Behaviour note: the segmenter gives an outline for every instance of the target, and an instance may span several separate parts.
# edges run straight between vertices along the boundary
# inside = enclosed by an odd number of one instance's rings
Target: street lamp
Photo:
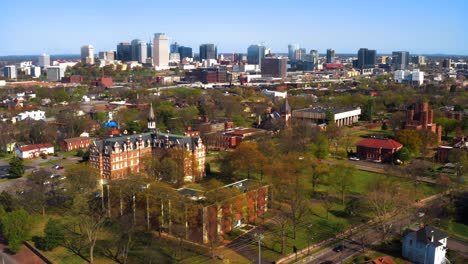
[[[101,200],[102,210],[106,209],[105,208],[104,203],[104,180],[102,179],[100,179],[99,184],[100,182],[101,192]]]
[[[308,248],[307,253],[308,256],[310,253],[310,243],[311,237],[309,233],[308,236],[308,245],[307,250]],[[312,225],[312,223],[307,226],[307,227],[310,233],[312,230],[313,223]]]
[[[258,264],[261,264],[261,241],[264,237],[265,236],[261,233],[255,233],[255,238],[257,238],[258,242]]]

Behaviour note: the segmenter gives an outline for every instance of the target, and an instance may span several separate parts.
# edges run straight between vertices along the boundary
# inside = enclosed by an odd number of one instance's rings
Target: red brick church
[[[437,135],[438,142],[442,141],[441,140],[442,130],[442,126],[436,124],[433,121],[434,112],[431,108],[430,110],[427,102],[419,102],[421,103],[416,103],[410,106],[406,113],[406,122],[405,129],[420,130],[427,130],[432,132]]]

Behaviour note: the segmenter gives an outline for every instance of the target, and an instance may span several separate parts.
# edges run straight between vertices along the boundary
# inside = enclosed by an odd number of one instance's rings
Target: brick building
[[[206,244],[218,239],[221,236],[232,231],[233,228],[238,228],[248,224],[253,224],[266,213],[270,204],[269,186],[251,180],[245,179],[225,186],[220,188],[237,188],[240,192],[236,195],[215,203],[211,203],[205,200],[206,193],[191,189],[185,188],[179,189],[178,192],[190,200],[186,202],[187,205],[200,208],[197,212],[197,223],[191,223],[186,225],[182,223],[173,223],[173,225],[181,225],[189,228],[187,238],[195,242]],[[209,191],[215,193],[218,189]],[[168,203],[162,206],[167,207]]]
[[[468,151],[468,139],[464,136],[461,137],[456,139],[455,139],[453,144],[451,145],[438,146],[436,157],[438,162],[443,163],[449,162],[449,158],[453,150],[458,149],[465,150],[463,151]]]
[[[183,163],[183,173],[185,181],[195,181],[200,179],[205,173],[205,147],[200,138],[181,135],[176,135],[168,133],[161,133],[157,130],[153,108],[151,105],[148,121],[148,128],[151,132],[137,134],[117,136],[94,142],[90,147],[90,163],[98,169],[103,180],[110,180],[124,178],[130,173],[136,173],[140,171],[141,162],[141,158],[145,156],[151,155],[155,157],[163,155],[167,155],[168,150],[174,148],[181,151],[183,155],[175,161]]]
[[[80,149],[85,149],[89,147],[91,140],[89,137],[74,137],[76,138],[71,138],[65,139],[60,142],[60,150],[66,152],[75,150]]]
[[[112,77],[103,77],[105,76],[98,78],[94,81],[91,82],[91,85],[94,86],[99,87],[103,87],[107,88],[113,86],[113,81]]]
[[[228,82],[227,73],[227,72],[226,68],[221,67],[217,68],[212,67],[210,68],[199,68],[192,71],[186,73],[186,79],[197,80],[201,82],[206,84],[209,83],[224,83]]]
[[[82,75],[70,75],[72,76],[64,77],[62,78],[61,82],[64,83],[80,83],[84,81],[84,79]]]
[[[389,139],[366,138],[356,143],[357,149],[357,155],[360,159],[367,160],[379,161],[384,162],[389,162],[393,161],[393,157],[395,153],[399,151],[403,146],[402,144],[394,140]]]
[[[405,129],[420,130],[426,130],[431,132],[437,135],[438,142],[442,141],[441,140],[442,132],[442,126],[436,124],[433,121],[434,112],[431,108],[430,110],[427,102],[419,102],[421,103],[416,103],[410,106],[406,113]]]

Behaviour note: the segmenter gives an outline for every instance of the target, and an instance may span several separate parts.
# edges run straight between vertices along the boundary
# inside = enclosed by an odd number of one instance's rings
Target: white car
[[[357,161],[361,160],[357,157],[349,157],[349,160]]]

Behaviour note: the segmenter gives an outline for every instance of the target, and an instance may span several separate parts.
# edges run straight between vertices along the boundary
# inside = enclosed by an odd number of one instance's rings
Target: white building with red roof
[[[49,143],[44,143],[46,144],[39,144],[23,145],[21,146],[17,144],[15,148],[15,153],[16,157],[23,159],[28,159],[38,157],[43,153],[47,155],[53,155],[54,153],[54,147],[53,145]]]

